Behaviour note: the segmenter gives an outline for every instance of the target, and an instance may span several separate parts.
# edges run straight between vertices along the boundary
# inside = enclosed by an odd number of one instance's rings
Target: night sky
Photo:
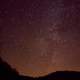
[[[80,71],[80,0],[0,0],[0,55],[3,59],[4,60],[8,62],[12,67],[17,69],[18,70],[20,74],[32,76],[39,76],[47,74],[51,72],[54,72],[58,70],[69,70]]]

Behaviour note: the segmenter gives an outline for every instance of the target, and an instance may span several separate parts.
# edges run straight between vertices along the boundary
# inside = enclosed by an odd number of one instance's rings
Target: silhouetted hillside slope
[[[19,75],[19,74],[15,69],[11,68],[11,66],[0,58],[0,80],[32,80],[33,78],[29,77],[25,76],[27,77],[23,76]]]
[[[43,77],[39,77],[38,80],[43,80],[41,79],[46,80],[80,80],[80,72],[72,71],[58,71],[56,72],[55,72]]]
[[[20,75],[19,74],[16,70],[11,68],[10,65],[5,62],[0,58],[0,80],[80,80],[80,72],[72,71],[58,71],[50,74],[42,77],[38,77],[37,79],[37,77],[35,78],[26,76]]]
[[[13,80],[15,76],[16,79],[17,78],[18,72],[14,69],[11,68],[10,65],[9,65],[0,58],[0,80],[3,80],[1,79],[5,80],[12,79]],[[14,76],[14,77],[13,78],[13,76]]]

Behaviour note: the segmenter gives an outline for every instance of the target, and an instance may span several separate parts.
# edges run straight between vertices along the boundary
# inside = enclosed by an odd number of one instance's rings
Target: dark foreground
[[[0,80],[80,80],[80,72],[72,71],[58,71],[50,74],[42,77],[38,77],[37,79],[37,77],[35,78],[26,76],[20,75],[19,74],[16,70],[11,68],[10,65],[5,62],[0,58]]]

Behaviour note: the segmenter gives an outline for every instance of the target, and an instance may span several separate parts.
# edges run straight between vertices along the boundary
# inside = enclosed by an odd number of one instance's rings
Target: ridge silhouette
[[[39,77],[35,77],[35,78],[27,76],[20,75],[16,70],[16,69],[11,68],[11,67],[8,63],[4,61],[0,58],[0,80],[80,80],[80,72],[74,71],[59,71],[49,74],[45,76]]]

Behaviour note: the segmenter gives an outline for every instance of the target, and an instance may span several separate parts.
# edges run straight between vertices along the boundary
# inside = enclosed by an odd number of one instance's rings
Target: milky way
[[[57,70],[75,70],[80,71],[80,1],[78,0],[69,1],[61,0],[7,0],[3,0],[1,1],[0,2],[0,24],[1,32],[0,37],[1,37],[0,41],[1,45],[0,44],[1,50],[1,54],[0,52],[1,57],[9,63],[12,67],[17,69],[20,73],[20,74],[29,75],[35,76],[44,75],[48,73],[53,72]]]

